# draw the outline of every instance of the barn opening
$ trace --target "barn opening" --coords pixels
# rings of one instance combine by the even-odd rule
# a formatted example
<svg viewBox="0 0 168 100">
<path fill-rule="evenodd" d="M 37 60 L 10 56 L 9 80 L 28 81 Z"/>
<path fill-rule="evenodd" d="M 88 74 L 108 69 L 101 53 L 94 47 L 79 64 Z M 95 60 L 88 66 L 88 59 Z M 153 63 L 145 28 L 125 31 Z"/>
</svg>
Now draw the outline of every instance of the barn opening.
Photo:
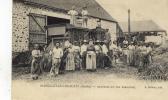
<svg viewBox="0 0 168 100">
<path fill-rule="evenodd" d="M 66 19 L 60 18 L 55 17 L 47 16 L 47 25 L 59 24 L 66 23 L 70 23 L 70 20 Z"/>
<path fill-rule="evenodd" d="M 49 25 L 61 24 L 65 23 L 64 24 L 70 23 L 70 20 L 61 18 L 54 17 L 50 16 L 42 15 L 32 13 L 30 14 L 29 15 L 29 40 L 30 40 L 29 44 L 29 48 L 32 49 L 33 44 L 37 43 L 38 44 L 46 44 L 50 41 L 48 41 L 49 38 L 47 33 L 47 29 L 45 27 Z"/>
</svg>

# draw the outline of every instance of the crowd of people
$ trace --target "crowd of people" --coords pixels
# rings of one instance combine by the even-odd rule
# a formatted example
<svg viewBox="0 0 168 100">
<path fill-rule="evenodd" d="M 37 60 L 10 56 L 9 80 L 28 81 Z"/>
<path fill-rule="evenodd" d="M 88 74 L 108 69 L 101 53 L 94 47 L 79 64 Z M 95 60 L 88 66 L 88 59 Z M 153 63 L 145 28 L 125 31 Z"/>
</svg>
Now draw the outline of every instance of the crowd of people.
<svg viewBox="0 0 168 100">
<path fill-rule="evenodd" d="M 47 69 L 48 69 L 49 73 L 49 75 L 54 77 L 58 75 L 59 74 L 64 74 L 65 72 L 79 70 L 85 70 L 93 72 L 95 72 L 97 68 L 102 68 L 106 69 L 110 68 L 114 66 L 120 61 L 124 62 L 128 65 L 137 67 L 140 71 L 148 66 L 152 61 L 152 57 L 151 55 L 152 49 L 150 45 L 146 45 L 142 43 L 136 44 L 134 42 L 128 43 L 127 41 L 123 41 L 124 46 L 117 46 L 117 42 L 116 41 L 108 43 L 105 41 L 98 41 L 100 40 L 94 41 L 90 40 L 88 41 L 84 40 L 82 45 L 79 45 L 79 42 L 75 41 L 72 45 L 68 40 L 64 42 L 64 46 L 61 46 L 59 42 L 55 43 L 53 48 L 47 53 L 45 51 L 46 45 L 43 50 L 39 50 L 39 45 L 37 44 L 34 45 L 34 49 L 32 51 L 32 58 L 33 58 L 31 66 L 31 71 L 32 79 L 38 79 L 38 76 Z"/>
</svg>

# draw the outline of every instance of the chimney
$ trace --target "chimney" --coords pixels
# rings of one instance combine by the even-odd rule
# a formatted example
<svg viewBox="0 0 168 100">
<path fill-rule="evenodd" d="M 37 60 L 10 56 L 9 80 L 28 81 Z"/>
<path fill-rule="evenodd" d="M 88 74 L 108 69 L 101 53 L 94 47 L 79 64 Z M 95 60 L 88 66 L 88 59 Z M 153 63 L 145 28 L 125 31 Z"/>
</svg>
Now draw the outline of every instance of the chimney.
<svg viewBox="0 0 168 100">
<path fill-rule="evenodd" d="M 128 9 L 128 34 L 130 34 L 131 30 L 131 26 L 130 23 L 131 25 L 130 18 L 130 9 Z"/>
</svg>

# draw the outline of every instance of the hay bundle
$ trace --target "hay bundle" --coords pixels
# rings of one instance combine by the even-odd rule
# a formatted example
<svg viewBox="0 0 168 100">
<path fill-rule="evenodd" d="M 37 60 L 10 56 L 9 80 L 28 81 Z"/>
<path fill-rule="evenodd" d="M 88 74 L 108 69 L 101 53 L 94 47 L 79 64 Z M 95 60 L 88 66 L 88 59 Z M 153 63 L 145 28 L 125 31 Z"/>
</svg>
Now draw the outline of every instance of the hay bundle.
<svg viewBox="0 0 168 100">
<path fill-rule="evenodd" d="M 159 63 L 155 63 L 151 64 L 150 67 L 149 65 L 147 69 L 146 67 L 146 70 L 140 74 L 143 78 L 143 79 L 150 80 L 168 80 L 168 64 L 167 66 L 163 65 L 162 65 Z"/>
</svg>

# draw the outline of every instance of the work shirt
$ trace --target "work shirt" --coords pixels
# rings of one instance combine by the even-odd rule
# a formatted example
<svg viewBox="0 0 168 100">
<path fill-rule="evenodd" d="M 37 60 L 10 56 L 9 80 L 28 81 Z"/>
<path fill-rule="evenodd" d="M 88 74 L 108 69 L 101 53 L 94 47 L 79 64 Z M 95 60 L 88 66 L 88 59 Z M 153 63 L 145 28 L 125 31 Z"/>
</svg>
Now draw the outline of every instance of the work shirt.
<svg viewBox="0 0 168 100">
<path fill-rule="evenodd" d="M 40 50 L 32 50 L 32 57 L 40 57 L 41 55 L 41 54 Z"/>
<path fill-rule="evenodd" d="M 78 16 L 78 12 L 75 10 L 71 10 L 67 13 L 70 15 L 71 15 L 70 25 L 71 24 L 73 24 L 74 26 L 76 19 L 77 14 Z"/>
<path fill-rule="evenodd" d="M 82 10 L 81 15 L 82 13 L 83 18 L 84 17 L 88 15 L 88 11 L 86 10 Z"/>
<path fill-rule="evenodd" d="M 78 46 L 73 46 L 74 53 L 75 52 L 80 52 L 80 47 Z"/>
<path fill-rule="evenodd" d="M 102 50 L 103 54 L 107 55 L 108 51 L 108 49 L 106 45 L 104 45 L 106 44 L 102 45 Z"/>
<path fill-rule="evenodd" d="M 50 56 L 51 54 L 53 58 L 57 58 L 60 59 L 63 55 L 63 50 L 60 48 L 56 48 L 55 46 L 51 52 L 50 50 Z"/>
<path fill-rule="evenodd" d="M 113 44 L 111 44 L 109 48 L 111 50 L 113 50 L 118 49 L 117 45 Z"/>
<path fill-rule="evenodd" d="M 65 41 L 64 45 L 66 49 L 67 48 L 70 46 L 70 42 L 69 41 Z"/>
<path fill-rule="evenodd" d="M 80 52 L 81 50 L 80 54 L 83 55 L 83 53 L 87 51 L 87 45 L 83 44 L 81 47 Z"/>
<path fill-rule="evenodd" d="M 145 48 L 147 49 L 147 53 L 150 53 L 152 50 L 152 48 L 150 47 Z"/>
<path fill-rule="evenodd" d="M 147 50 L 146 46 L 142 46 L 141 50 L 143 54 L 146 54 L 147 52 Z"/>
<path fill-rule="evenodd" d="M 95 49 L 96 53 L 100 53 L 101 51 L 101 47 L 98 45 L 93 46 L 95 47 Z"/>
<path fill-rule="evenodd" d="M 135 48 L 135 46 L 131 45 L 129 45 L 128 48 L 130 50 L 134 50 Z"/>
</svg>

